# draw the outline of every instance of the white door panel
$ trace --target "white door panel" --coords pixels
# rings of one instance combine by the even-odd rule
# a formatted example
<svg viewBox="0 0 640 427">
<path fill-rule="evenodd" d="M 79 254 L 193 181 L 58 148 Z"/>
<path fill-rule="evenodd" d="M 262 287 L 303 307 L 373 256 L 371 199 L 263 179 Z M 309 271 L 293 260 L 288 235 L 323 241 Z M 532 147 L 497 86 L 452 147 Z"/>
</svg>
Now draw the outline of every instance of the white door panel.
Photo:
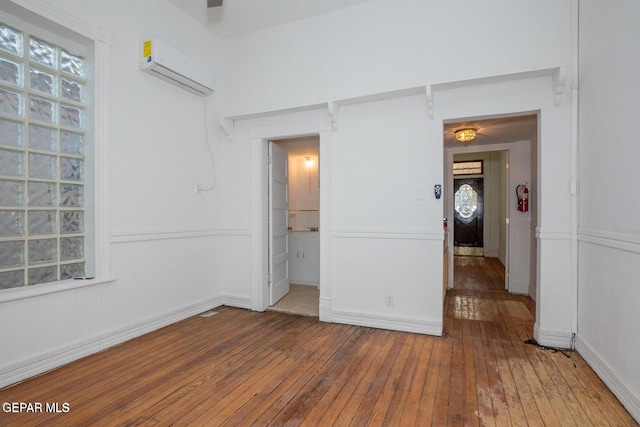
<svg viewBox="0 0 640 427">
<path fill-rule="evenodd" d="M 270 305 L 274 304 L 289 292 L 288 251 L 288 154 L 270 140 L 269 145 L 270 172 L 269 177 L 269 271 L 271 280 L 270 285 Z"/>
</svg>

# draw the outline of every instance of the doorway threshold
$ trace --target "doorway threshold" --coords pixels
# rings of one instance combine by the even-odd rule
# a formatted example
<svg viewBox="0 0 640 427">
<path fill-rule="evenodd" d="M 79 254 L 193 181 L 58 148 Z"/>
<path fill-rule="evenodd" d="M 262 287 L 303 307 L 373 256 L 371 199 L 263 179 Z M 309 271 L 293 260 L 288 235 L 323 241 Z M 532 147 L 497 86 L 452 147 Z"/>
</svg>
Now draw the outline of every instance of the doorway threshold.
<svg viewBox="0 0 640 427">
<path fill-rule="evenodd" d="M 317 286 L 295 284 L 291 284 L 289 293 L 276 303 L 268 308 L 268 310 L 311 317 L 319 317 L 319 291 Z"/>
<path fill-rule="evenodd" d="M 484 254 L 483 247 L 465 247 L 458 246 L 454 247 L 454 255 L 463 256 L 477 256 L 481 257 L 485 255 Z"/>
</svg>

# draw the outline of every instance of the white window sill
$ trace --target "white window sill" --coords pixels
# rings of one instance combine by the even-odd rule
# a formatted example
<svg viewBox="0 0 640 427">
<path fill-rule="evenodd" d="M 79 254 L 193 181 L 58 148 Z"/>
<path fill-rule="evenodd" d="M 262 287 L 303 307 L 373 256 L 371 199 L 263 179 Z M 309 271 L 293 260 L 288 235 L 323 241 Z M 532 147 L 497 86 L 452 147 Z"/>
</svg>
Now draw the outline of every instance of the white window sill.
<svg viewBox="0 0 640 427">
<path fill-rule="evenodd" d="M 16 288 L 12 288 L 4 290 L 0 290 L 0 303 L 9 302 L 24 299 L 71 290 L 97 285 L 115 282 L 116 278 L 93 278 L 95 279 L 78 280 L 74 279 L 28 286 L 23 286 Z"/>
</svg>

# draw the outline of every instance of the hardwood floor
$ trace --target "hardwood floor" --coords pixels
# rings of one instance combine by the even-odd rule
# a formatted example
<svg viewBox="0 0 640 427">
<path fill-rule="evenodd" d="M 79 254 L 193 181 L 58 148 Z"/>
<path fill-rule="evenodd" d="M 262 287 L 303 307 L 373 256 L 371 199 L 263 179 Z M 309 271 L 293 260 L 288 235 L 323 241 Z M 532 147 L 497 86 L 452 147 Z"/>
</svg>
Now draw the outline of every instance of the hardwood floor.
<svg viewBox="0 0 640 427">
<path fill-rule="evenodd" d="M 509 295 L 500 289 L 500 267 L 464 257 L 456 261 L 456 289 L 449 291 L 445 307 L 446 336 L 438 337 L 319 322 L 314 318 L 274 312 L 258 313 L 221 306 L 214 317 L 193 317 L 9 388 L 0 391 L 0 402 L 43 403 L 43 413 L 0 413 L 0 426 L 60 425 L 166 425 L 247 426 L 251 425 L 362 426 L 527 426 L 630 426 L 637 425 L 578 354 L 548 351 L 522 342 L 531 336 L 534 303 L 526 297 Z M 46 413 L 45 402 L 69 403 L 67 413 Z M 478 285 L 479 277 L 484 277 L 485 286 Z"/>
</svg>

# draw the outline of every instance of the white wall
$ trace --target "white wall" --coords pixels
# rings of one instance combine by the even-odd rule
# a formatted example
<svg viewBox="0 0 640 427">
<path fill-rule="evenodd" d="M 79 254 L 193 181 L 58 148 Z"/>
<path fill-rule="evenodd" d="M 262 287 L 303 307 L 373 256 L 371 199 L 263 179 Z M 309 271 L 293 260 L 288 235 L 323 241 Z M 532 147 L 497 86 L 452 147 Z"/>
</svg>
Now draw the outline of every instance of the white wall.
<svg viewBox="0 0 640 427">
<path fill-rule="evenodd" d="M 442 143 L 429 141 L 425 122 L 426 98 L 419 95 L 390 100 L 345 106 L 340 109 L 340 127 L 332 139 L 333 154 L 331 161 L 333 208 L 332 279 L 333 317 L 347 320 L 366 315 L 372 318 L 419 323 L 424 327 L 438 330 L 442 321 L 441 280 L 431 282 L 427 279 L 442 277 L 442 200 L 436 200 L 433 195 L 433 184 L 441 182 L 442 164 L 433 165 L 430 159 L 442 158 Z M 394 306 L 384 305 L 387 293 L 393 294 Z"/>
<path fill-rule="evenodd" d="M 265 119 L 274 125 L 291 121 L 290 111 L 323 110 L 328 120 L 327 101 L 332 102 L 334 127 L 328 131 L 332 164 L 321 182 L 331 182 L 331 210 L 321 207 L 334 226 L 324 245 L 330 247 L 321 278 L 321 312 L 327 313 L 325 320 L 354 322 L 382 318 L 399 324 L 417 319 L 421 325 L 437 331 L 442 319 L 441 293 L 442 273 L 442 201 L 433 199 L 433 185 L 443 183 L 443 120 L 541 111 L 541 141 L 537 165 L 540 178 L 534 206 L 540 210 L 537 238 L 541 240 L 537 281 L 539 301 L 536 332 L 539 343 L 569 346 L 572 331 L 571 286 L 571 265 L 561 261 L 571 258 L 570 135 L 571 92 L 554 83 L 553 70 L 571 71 L 571 0 L 517 4 L 504 0 L 493 1 L 491 6 L 460 1 L 448 2 L 401 0 L 376 0 L 357 6 L 224 41 L 222 51 L 227 67 L 220 90 L 223 115 L 236 119 L 234 137 L 236 153 L 244 152 L 251 143 L 251 132 L 244 131 Z M 454 18 L 462 11 L 474 17 L 469 26 L 456 26 Z M 252 186 L 235 185 L 240 194 L 260 192 L 258 180 Z M 244 172 L 255 177 L 262 172 L 254 154 L 253 165 Z M 526 280 L 521 291 L 528 294 L 530 259 L 524 259 Z M 387 292 L 397 293 L 394 307 L 383 304 Z M 238 202 L 229 197 L 223 206 L 236 206 Z M 530 241 L 533 232 L 529 227 L 523 239 Z M 255 259 L 237 260 L 237 264 L 259 262 Z M 386 100 L 367 96 L 386 93 Z M 255 267 L 254 280 L 264 268 Z M 417 201 L 416 193 L 425 194 L 424 200 Z M 372 266 L 385 265 L 384 273 Z M 540 31 L 539 22 L 545 22 L 545 31 Z"/>
<path fill-rule="evenodd" d="M 636 115 L 640 108 L 640 89 L 637 83 L 637 71 L 640 67 L 640 56 L 628 53 L 637 52 L 640 44 L 640 29 L 634 20 L 640 13 L 640 2 L 625 0 L 605 5 L 598 1 L 582 0 L 580 6 L 580 168 L 579 291 L 578 348 L 636 419 L 640 420 L 640 340 L 638 333 L 640 297 L 638 282 L 640 258 L 640 225 L 637 221 L 637 213 L 640 209 L 640 200 L 635 196 L 634 186 L 640 179 L 640 170 L 633 164 L 640 155 L 640 131 L 636 125 Z"/>
<path fill-rule="evenodd" d="M 359 5 L 224 41 L 224 57 L 231 71 L 228 81 L 220 88 L 224 115 L 236 115 L 295 107 L 417 86 L 566 65 L 570 65 L 570 0 L 544 0 L 533 2 L 515 2 L 507 0 L 493 0 L 489 3 L 460 0 L 449 1 L 399 0 L 375 0 Z M 543 21 L 544 31 L 539 30 Z"/>
<path fill-rule="evenodd" d="M 134 2 L 122 0 L 49 0 L 45 2 L 28 2 L 32 8 L 73 22 L 77 19 L 110 42 L 107 52 L 106 69 L 99 72 L 110 76 L 110 86 L 106 92 L 106 137 L 103 141 L 108 158 L 105 184 L 112 244 L 106 246 L 111 261 L 107 268 L 115 282 L 0 303 L 0 323 L 14 326 L 0 331 L 0 386 L 28 376 L 203 310 L 220 303 L 222 294 L 242 293 L 240 282 L 247 279 L 242 272 L 223 268 L 235 251 L 246 251 L 240 244 L 224 242 L 230 232 L 248 241 L 248 232 L 238 229 L 230 218 L 242 216 L 244 212 L 219 211 L 216 205 L 217 193 L 195 194 L 195 184 L 208 185 L 213 177 L 205 141 L 204 100 L 138 70 L 138 42 L 144 38 L 159 37 L 215 68 L 219 67 L 212 53 L 216 48 L 215 38 L 166 0 L 139 0 Z M 212 130 L 210 137 L 215 154 L 233 162 L 233 153 L 225 153 L 225 145 L 217 131 Z M 210 120 L 216 123 L 216 94 L 208 99 Z M 230 182 L 225 179 L 218 182 L 218 194 L 231 194 Z M 217 172 L 228 178 L 234 176 L 227 165 L 220 164 Z M 11 296 L 14 290 L 6 290 L 1 296 Z"/>
<path fill-rule="evenodd" d="M 235 121 L 234 142 L 238 150 L 248 150 L 253 153 L 249 173 L 255 181 L 252 188 L 238 188 L 239 193 L 248 192 L 255 200 L 252 236 L 256 245 L 253 251 L 235 262 L 248 268 L 257 260 L 258 265 L 251 276 L 255 294 L 254 309 L 264 309 L 266 289 L 266 164 L 264 152 L 265 140 L 314 133 L 320 133 L 320 197 L 321 281 L 320 286 L 321 320 L 437 334 L 442 332 L 442 291 L 440 286 L 433 288 L 428 281 L 429 276 L 442 277 L 442 204 L 433 197 L 433 183 L 442 178 L 442 167 L 430 168 L 430 159 L 442 157 L 442 144 L 429 144 L 426 138 L 426 100 L 423 95 L 400 97 L 382 101 L 358 103 L 340 107 L 339 131 L 332 132 L 327 110 L 323 109 Z M 394 304 L 386 305 L 386 294 L 392 294 Z"/>
</svg>

